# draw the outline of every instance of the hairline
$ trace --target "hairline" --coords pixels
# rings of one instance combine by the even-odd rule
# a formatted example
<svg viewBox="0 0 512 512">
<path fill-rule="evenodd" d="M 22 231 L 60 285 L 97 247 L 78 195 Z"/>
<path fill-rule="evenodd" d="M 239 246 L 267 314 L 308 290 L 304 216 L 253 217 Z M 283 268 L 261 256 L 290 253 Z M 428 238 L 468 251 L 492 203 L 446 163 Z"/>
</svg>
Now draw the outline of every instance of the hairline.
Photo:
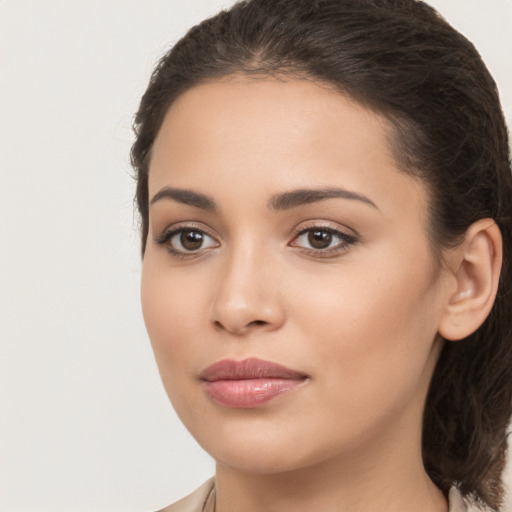
<svg viewBox="0 0 512 512">
<path fill-rule="evenodd" d="M 367 100 L 363 96 L 357 97 L 342 86 L 298 67 L 288 66 L 277 68 L 274 72 L 262 66 L 252 65 L 240 66 L 217 76 L 206 77 L 199 79 L 185 87 L 162 109 L 162 114 L 157 125 L 151 145 L 144 159 L 144 165 L 146 177 L 146 188 L 149 189 L 149 178 L 151 159 L 155 142 L 161 130 L 165 118 L 176 102 L 189 91 L 197 87 L 210 84 L 227 83 L 234 81 L 248 78 L 252 80 L 273 80 L 284 83 L 294 80 L 301 80 L 306 81 L 340 95 L 356 106 L 360 107 L 381 118 L 384 129 L 384 136 L 389 148 L 392 159 L 400 171 L 416 180 L 425 187 L 427 195 L 427 209 L 425 221 L 425 227 L 435 270 L 439 271 L 446 265 L 442 250 L 449 246 L 455 246 L 462 241 L 463 237 L 451 244 L 443 243 L 435 230 L 436 214 L 435 208 L 436 198 L 434 187 L 424 176 L 428 174 L 418 166 L 406 161 L 409 157 L 404 147 L 399 147 L 406 143 L 400 133 L 405 125 L 413 125 L 418 126 L 416 122 L 408 117 L 400 117 L 389 107 L 385 108 Z M 147 200 L 149 208 L 149 190 L 146 190 Z M 142 256 L 144 258 L 145 246 L 145 241 Z"/>
</svg>

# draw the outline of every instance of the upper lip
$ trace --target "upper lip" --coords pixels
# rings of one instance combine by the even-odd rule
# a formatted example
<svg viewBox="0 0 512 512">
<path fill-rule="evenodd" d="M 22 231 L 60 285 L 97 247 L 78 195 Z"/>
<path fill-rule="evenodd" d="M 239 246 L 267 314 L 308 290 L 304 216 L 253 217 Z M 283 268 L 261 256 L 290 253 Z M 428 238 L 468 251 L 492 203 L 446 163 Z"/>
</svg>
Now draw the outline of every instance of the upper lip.
<svg viewBox="0 0 512 512">
<path fill-rule="evenodd" d="M 305 374 L 273 362 L 263 360 L 256 358 L 249 358 L 239 361 L 228 359 L 221 360 L 204 369 L 200 374 L 200 379 L 211 382 L 222 380 L 237 380 L 267 378 L 296 379 L 302 379 L 307 377 Z"/>
</svg>

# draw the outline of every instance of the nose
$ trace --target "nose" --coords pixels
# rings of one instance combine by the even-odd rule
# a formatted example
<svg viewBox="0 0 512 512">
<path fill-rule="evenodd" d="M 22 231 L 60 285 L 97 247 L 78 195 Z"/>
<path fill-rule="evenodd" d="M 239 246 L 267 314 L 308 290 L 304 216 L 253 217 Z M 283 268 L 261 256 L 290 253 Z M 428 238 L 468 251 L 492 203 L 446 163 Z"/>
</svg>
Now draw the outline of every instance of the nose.
<svg viewBox="0 0 512 512">
<path fill-rule="evenodd" d="M 215 328 L 237 336 L 242 336 L 255 332 L 273 331 L 279 329 L 285 321 L 286 316 L 280 288 L 277 284 L 278 267 L 260 253 L 249 247 L 234 252 L 222 263 L 223 267 L 218 276 L 217 287 L 212 307 L 211 317 Z"/>
</svg>

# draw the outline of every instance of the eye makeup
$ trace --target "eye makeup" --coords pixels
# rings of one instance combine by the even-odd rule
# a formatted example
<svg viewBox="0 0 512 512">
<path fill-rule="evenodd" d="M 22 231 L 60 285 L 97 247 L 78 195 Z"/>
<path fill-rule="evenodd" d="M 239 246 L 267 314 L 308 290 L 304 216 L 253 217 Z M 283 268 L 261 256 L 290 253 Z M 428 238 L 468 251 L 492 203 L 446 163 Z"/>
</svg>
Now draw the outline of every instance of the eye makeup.
<svg viewBox="0 0 512 512">
<path fill-rule="evenodd" d="M 315 221 L 301 226 L 293 231 L 291 242 L 287 243 L 289 247 L 296 248 L 309 256 L 321 258 L 330 258 L 335 257 L 345 252 L 358 241 L 357 237 L 342 230 L 325 224 L 319 221 Z M 185 223 L 167 229 L 154 239 L 155 244 L 166 249 L 173 258 L 180 259 L 197 257 L 221 245 L 215 237 L 195 224 Z"/>
</svg>

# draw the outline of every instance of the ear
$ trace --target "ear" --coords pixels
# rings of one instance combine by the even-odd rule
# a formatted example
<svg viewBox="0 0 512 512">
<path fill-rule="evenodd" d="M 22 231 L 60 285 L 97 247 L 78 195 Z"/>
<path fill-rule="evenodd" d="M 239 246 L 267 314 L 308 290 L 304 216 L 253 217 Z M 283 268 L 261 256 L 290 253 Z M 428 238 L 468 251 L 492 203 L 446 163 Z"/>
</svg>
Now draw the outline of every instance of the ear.
<svg viewBox="0 0 512 512">
<path fill-rule="evenodd" d="M 463 243 L 451 251 L 447 259 L 450 277 L 453 281 L 454 287 L 449 287 L 447 299 L 439 325 L 439 334 L 448 340 L 460 340 L 475 332 L 484 322 L 492 308 L 497 292 L 502 262 L 502 241 L 501 232 L 493 219 L 479 219 L 468 228 Z"/>
</svg>

